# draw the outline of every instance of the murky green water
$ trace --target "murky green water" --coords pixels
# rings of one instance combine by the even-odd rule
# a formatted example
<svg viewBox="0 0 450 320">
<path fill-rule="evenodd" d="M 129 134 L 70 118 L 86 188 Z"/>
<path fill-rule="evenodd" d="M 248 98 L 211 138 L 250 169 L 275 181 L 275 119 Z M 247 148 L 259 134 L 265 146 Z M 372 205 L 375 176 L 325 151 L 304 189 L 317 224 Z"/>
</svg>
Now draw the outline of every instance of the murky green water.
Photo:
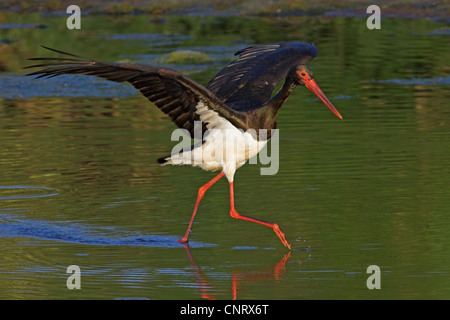
<svg viewBox="0 0 450 320">
<path fill-rule="evenodd" d="M 449 39 L 444 24 L 424 19 L 383 19 L 381 30 L 367 30 L 365 18 L 317 17 L 253 18 L 170 17 L 159 20 L 147 16 L 105 17 L 83 17 L 81 30 L 67 30 L 64 17 L 2 15 L 0 26 L 0 215 L 0 298 L 5 299 L 210 299 L 450 299 L 449 180 L 450 129 L 449 116 Z M 194 49 L 208 54 L 213 60 L 205 64 L 169 65 L 204 84 L 233 58 L 233 53 L 248 44 L 276 42 L 284 40 L 315 41 L 320 55 L 310 63 L 317 81 L 345 119 L 339 120 L 306 89 L 297 88 L 280 113 L 280 163 L 277 175 L 260 176 L 261 165 L 247 165 L 237 171 L 235 183 L 236 207 L 240 213 L 280 224 L 294 250 L 288 252 L 269 228 L 229 218 L 229 187 L 224 179 L 208 191 L 198 213 L 189 249 L 176 242 L 185 232 L 199 187 L 215 175 L 191 167 L 160 167 L 154 160 L 168 153 L 177 142 L 169 141 L 174 126 L 162 113 L 129 87 L 86 77 L 67 77 L 36 81 L 22 77 L 27 58 L 49 54 L 39 44 L 102 60 L 164 65 L 163 57 L 176 49 Z M 81 270 L 81 290 L 68 290 L 66 268 L 77 264 Z M 366 286 L 368 265 L 380 266 L 381 289 L 369 290 Z"/>
</svg>

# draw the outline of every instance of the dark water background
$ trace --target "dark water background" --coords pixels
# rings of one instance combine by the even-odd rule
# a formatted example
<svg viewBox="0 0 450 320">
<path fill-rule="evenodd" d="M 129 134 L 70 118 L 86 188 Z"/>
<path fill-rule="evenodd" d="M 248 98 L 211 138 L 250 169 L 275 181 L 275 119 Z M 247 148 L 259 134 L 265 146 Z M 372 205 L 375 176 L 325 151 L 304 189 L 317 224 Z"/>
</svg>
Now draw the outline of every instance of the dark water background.
<svg viewBox="0 0 450 320">
<path fill-rule="evenodd" d="M 81 30 L 67 30 L 65 18 L 33 14 L 2 14 L 0 32 L 0 299 L 126 299 L 130 298 L 179 299 L 450 299 L 449 100 L 449 26 L 429 19 L 383 19 L 381 30 L 367 30 L 365 18 L 300 16 L 279 18 L 203 17 L 174 16 L 155 19 L 143 15 L 118 17 L 84 16 Z M 100 60 L 160 65 L 180 70 L 204 85 L 222 67 L 231 61 L 235 51 L 252 44 L 292 40 L 316 42 L 320 55 L 310 63 L 318 83 L 344 117 L 340 121 L 307 90 L 298 87 L 280 112 L 280 163 L 277 175 L 260 176 L 261 165 L 248 165 L 238 170 L 235 181 L 236 207 L 240 213 L 280 224 L 294 250 L 288 252 L 269 228 L 229 218 L 229 187 L 224 179 L 208 191 L 200 207 L 188 248 L 176 242 L 184 233 L 193 208 L 198 188 L 214 175 L 191 167 L 159 167 L 154 160 L 169 153 L 175 143 L 169 139 L 175 126 L 160 111 L 129 86 L 81 76 L 65 76 L 47 80 L 32 80 L 23 76 L 28 57 L 55 55 L 38 46 L 44 45 Z M 206 63 L 166 64 L 164 58 L 173 51 L 182 49 L 197 50 L 212 58 Z M 81 290 L 67 290 L 67 266 L 78 265 L 81 270 Z M 369 290 L 366 285 L 368 265 L 381 267 L 381 290 Z"/>
</svg>

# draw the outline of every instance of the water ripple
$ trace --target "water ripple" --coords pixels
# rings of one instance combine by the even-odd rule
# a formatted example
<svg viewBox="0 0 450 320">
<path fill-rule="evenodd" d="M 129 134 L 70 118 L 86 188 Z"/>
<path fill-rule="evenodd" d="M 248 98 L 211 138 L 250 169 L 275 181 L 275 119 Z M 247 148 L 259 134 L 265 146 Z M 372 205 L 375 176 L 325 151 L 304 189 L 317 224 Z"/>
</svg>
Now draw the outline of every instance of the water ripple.
<svg viewBox="0 0 450 320">
<path fill-rule="evenodd" d="M 116 83 L 93 77 L 88 77 L 81 75 L 62 75 L 58 77 L 46 79 L 45 81 L 40 81 L 33 78 L 18 74 L 10 73 L 0 74 L 0 97 L 10 99 L 25 99 L 33 97 L 101 97 L 105 98 L 124 97 L 134 96 L 137 92 L 134 88 L 126 84 L 120 83 Z"/>
<path fill-rule="evenodd" d="M 174 236 L 154 235 L 152 234 L 148 235 L 137 232 L 118 230 L 113 227 L 100 227 L 79 223 L 55 221 L 51 221 L 27 219 L 17 216 L 5 213 L 0 213 L 0 236 L 5 237 L 18 237 L 31 238 L 45 240 L 52 240 L 72 243 L 93 245 L 110 246 L 130 246 L 163 247 L 168 248 L 185 246 L 177 241 L 179 238 Z M 209 244 L 197 242 L 190 242 L 190 247 L 205 247 L 214 246 L 213 244 Z"/>
<path fill-rule="evenodd" d="M 59 193 L 54 191 L 57 189 L 39 186 L 24 186 L 18 185 L 16 186 L 0 186 L 0 195 L 3 193 L 9 193 L 13 192 L 14 194 L 10 195 L 0 196 L 0 200 L 12 200 L 27 199 L 38 198 L 49 197 L 59 195 Z M 18 194 L 23 190 L 30 190 L 28 189 L 49 191 L 49 193 L 43 193 L 23 194 Z"/>
<path fill-rule="evenodd" d="M 449 85 L 450 83 L 450 76 L 446 76 L 444 77 L 422 78 L 400 79 L 375 80 L 372 81 L 375 83 L 391 83 L 401 85 L 432 85 L 430 86 L 439 85 Z"/>
</svg>

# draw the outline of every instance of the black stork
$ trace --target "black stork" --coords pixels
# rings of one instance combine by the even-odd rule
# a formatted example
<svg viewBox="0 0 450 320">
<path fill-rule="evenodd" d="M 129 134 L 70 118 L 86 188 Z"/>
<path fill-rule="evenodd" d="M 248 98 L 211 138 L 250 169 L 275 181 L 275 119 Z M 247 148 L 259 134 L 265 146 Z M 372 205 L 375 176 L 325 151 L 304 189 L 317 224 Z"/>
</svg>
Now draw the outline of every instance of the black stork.
<svg viewBox="0 0 450 320">
<path fill-rule="evenodd" d="M 118 82 L 128 81 L 148 99 L 171 118 L 179 128 L 185 128 L 194 138 L 194 126 L 200 120 L 203 135 L 203 142 L 193 145 L 191 149 L 157 159 L 159 164 L 189 164 L 209 171 L 222 170 L 219 174 L 199 189 L 193 213 L 187 230 L 180 242 L 187 243 L 191 228 L 201 200 L 208 189 L 225 175 L 229 181 L 231 217 L 254 222 L 272 228 L 285 246 L 291 248 L 278 224 L 264 221 L 239 214 L 235 209 L 233 179 L 236 170 L 260 151 L 270 138 L 271 129 L 276 129 L 278 112 L 296 86 L 301 85 L 309 89 L 337 116 L 342 119 L 339 113 L 319 87 L 313 78 L 313 73 L 305 64 L 317 55 L 317 49 L 312 43 L 298 42 L 283 42 L 277 43 L 251 46 L 236 52 L 239 58 L 224 68 L 204 87 L 175 70 L 135 64 L 102 62 L 85 58 L 61 51 L 43 47 L 66 56 L 61 58 L 31 58 L 43 62 L 26 68 L 38 67 L 43 69 L 27 74 L 42 77 L 52 77 L 64 74 L 80 74 L 91 75 Z M 272 92 L 277 84 L 285 78 L 285 82 L 279 91 L 272 97 Z M 239 144 L 245 148 L 229 148 L 228 140 L 233 142 L 229 145 Z M 263 128 L 268 134 L 263 137 L 258 134 Z M 195 157 L 199 156 L 202 161 L 192 161 Z"/>
</svg>

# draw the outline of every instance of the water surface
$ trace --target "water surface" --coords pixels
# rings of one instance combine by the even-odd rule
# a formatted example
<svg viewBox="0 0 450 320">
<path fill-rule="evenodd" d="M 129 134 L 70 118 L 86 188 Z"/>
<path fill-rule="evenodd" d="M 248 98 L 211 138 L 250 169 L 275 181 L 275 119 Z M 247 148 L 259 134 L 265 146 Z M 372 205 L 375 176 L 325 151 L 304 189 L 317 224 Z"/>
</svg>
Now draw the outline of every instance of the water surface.
<svg viewBox="0 0 450 320">
<path fill-rule="evenodd" d="M 0 298 L 7 299 L 346 299 L 450 299 L 449 186 L 449 35 L 439 32 L 445 25 L 426 19 L 385 19 L 381 30 L 367 30 L 364 18 L 322 17 L 246 18 L 232 17 L 215 18 L 175 17 L 154 21 L 145 16 L 125 16 L 117 20 L 106 16 L 84 17 L 82 31 L 67 30 L 64 17 L 45 17 L 37 15 L 6 15 L 0 27 L 0 169 Z M 176 242 L 184 233 L 193 208 L 198 187 L 210 180 L 214 174 L 188 167 L 160 167 L 154 160 L 169 153 L 176 143 L 169 140 L 175 125 L 130 86 L 79 76 L 67 76 L 46 80 L 33 80 L 23 76 L 28 57 L 55 55 L 41 48 L 41 44 L 100 60 L 152 64 L 178 69 L 204 85 L 240 48 L 256 43 L 267 43 L 287 40 L 314 41 L 320 53 L 310 64 L 318 83 L 344 117 L 340 121 L 307 90 L 298 87 L 280 112 L 278 123 L 280 131 L 280 166 L 277 175 L 260 176 L 261 165 L 248 165 L 238 170 L 235 181 L 236 207 L 241 214 L 279 223 L 294 248 L 289 253 L 269 228 L 230 218 L 228 186 L 224 179 L 208 191 L 199 209 L 189 248 Z M 206 52 L 213 60 L 204 64 L 166 65 L 163 57 L 177 49 Z M 378 265 L 381 270 L 381 290 L 369 290 L 366 285 L 368 265 Z M 67 266 L 78 265 L 81 270 L 81 290 L 67 290 Z"/>
</svg>

